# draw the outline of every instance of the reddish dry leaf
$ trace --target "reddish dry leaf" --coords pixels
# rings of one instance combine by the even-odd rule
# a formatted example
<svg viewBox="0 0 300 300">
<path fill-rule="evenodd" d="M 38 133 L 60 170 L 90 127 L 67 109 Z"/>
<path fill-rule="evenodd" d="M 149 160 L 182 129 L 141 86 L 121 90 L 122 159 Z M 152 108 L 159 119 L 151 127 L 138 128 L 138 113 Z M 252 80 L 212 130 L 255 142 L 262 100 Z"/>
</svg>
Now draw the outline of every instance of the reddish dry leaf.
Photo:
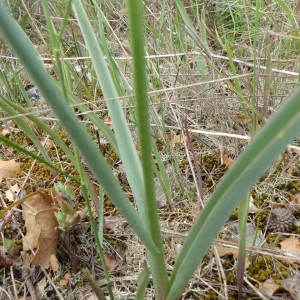
<svg viewBox="0 0 300 300">
<path fill-rule="evenodd" d="M 58 234 L 56 229 L 58 225 L 58 223 L 54 214 L 58 209 L 52 206 L 52 197 L 44 193 L 40 193 L 29 198 L 22 204 L 23 212 L 22 216 L 25 222 L 26 234 L 23 240 L 23 250 L 26 251 L 34 250 L 35 253 L 31 260 L 31 263 L 42 266 L 47 269 L 50 265 L 50 258 L 52 254 L 55 254 L 58 241 Z"/>
<path fill-rule="evenodd" d="M 290 237 L 285 239 L 280 243 L 281 247 L 282 250 L 288 252 L 300 252 L 300 243 L 298 239 L 294 236 L 290 236 Z"/>
<path fill-rule="evenodd" d="M 3 156 L 4 155 L 7 157 L 13 156 L 14 152 L 14 149 L 13 148 L 5 147 L 2 149 Z"/>
<path fill-rule="evenodd" d="M 122 44 L 119 40 L 116 40 L 117 44 L 118 44 L 122 47 L 123 51 L 124 51 L 128 54 L 131 55 L 131 50 L 127 47 Z"/>
<path fill-rule="evenodd" d="M 15 160 L 10 160 L 8 161 L 0 161 L 0 182 L 1 182 L 3 178 L 11 178 L 15 176 L 18 171 L 19 173 L 20 169 L 20 163 L 15 162 Z"/>
<path fill-rule="evenodd" d="M 241 124 L 246 125 L 248 122 L 249 124 L 250 118 L 250 117 L 245 115 L 245 114 L 241 112 L 237 112 L 235 116 L 236 118 Z"/>
<path fill-rule="evenodd" d="M 299 17 L 300 13 L 300 2 L 299 0 L 295 9 L 296 16 L 297 14 Z"/>
<path fill-rule="evenodd" d="M 182 144 L 187 141 L 187 137 L 185 135 L 179 134 L 175 134 L 175 133 L 171 131 L 167 131 L 166 134 L 166 135 L 170 142 L 170 144 L 172 147 L 176 147 L 179 143 L 179 145 Z M 161 138 L 165 135 L 163 133 L 159 133 L 158 136 L 160 138 Z"/>
<path fill-rule="evenodd" d="M 104 256 L 105 261 L 108 271 L 110 272 L 114 271 L 117 265 L 117 261 L 114 256 L 111 255 L 106 253 Z"/>
<path fill-rule="evenodd" d="M 38 238 L 38 246 L 37 251 L 32 259 L 31 263 L 35 265 L 40 265 L 47 269 L 50 265 L 50 259 L 52 255 L 56 253 L 57 246 L 58 242 L 58 233 L 56 229 L 58 225 L 58 223 L 54 213 L 57 212 L 57 208 L 49 208 L 49 209 L 41 211 L 37 213 L 35 219 L 37 224 L 41 229 L 40 234 Z"/>
<path fill-rule="evenodd" d="M 277 285 L 273 279 L 269 279 L 262 283 L 259 283 L 259 291 L 265 294 L 272 296 L 277 290 L 281 288 L 278 284 Z"/>
<path fill-rule="evenodd" d="M 221 163 L 225 165 L 228 169 L 229 168 L 234 164 L 234 160 L 229 157 L 225 154 L 221 153 L 220 155 Z"/>
</svg>

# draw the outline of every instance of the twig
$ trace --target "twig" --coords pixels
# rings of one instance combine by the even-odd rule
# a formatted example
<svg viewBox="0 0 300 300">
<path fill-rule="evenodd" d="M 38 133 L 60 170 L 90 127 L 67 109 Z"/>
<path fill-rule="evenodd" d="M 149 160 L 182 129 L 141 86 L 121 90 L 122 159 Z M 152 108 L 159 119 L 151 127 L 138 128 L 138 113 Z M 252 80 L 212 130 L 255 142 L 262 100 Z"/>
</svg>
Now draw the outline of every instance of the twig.
<svg viewBox="0 0 300 300">
<path fill-rule="evenodd" d="M 82 268 L 82 272 L 85 277 L 88 281 L 96 295 L 99 300 L 106 300 L 106 298 L 103 291 L 99 285 L 97 283 L 91 274 L 88 270 L 89 269 L 84 268 L 83 270 Z"/>
<path fill-rule="evenodd" d="M 147 59 L 160 59 L 187 56 L 198 56 L 200 55 L 207 56 L 207 55 L 201 52 L 195 51 L 190 51 L 192 52 L 175 53 L 156 55 L 149 55 L 144 57 Z M 270 70 L 275 73 L 278 73 L 293 76 L 299 76 L 299 73 L 290 71 L 273 68 Z M 70 57 L 60 58 L 66 61 L 90 60 L 90 56 L 83 56 L 81 57 Z M 249 67 L 254 67 L 254 64 L 238 59 L 233 58 L 232 61 Z M 212 58 L 223 60 L 229 60 L 229 58 L 225 56 L 209 53 L 209 57 Z M 132 60 L 132 56 L 122 56 L 120 57 L 116 57 L 113 59 L 118 60 Z M 1 58 L 12 60 L 18 60 L 18 58 L 12 56 L 0 55 L 0 59 Z M 52 59 L 52 57 L 40 57 L 39 59 L 43 61 L 48 61 Z M 256 69 L 264 70 L 268 67 L 260 65 L 256 65 Z M 103 58 L 107 59 L 106 57 Z"/>
<path fill-rule="evenodd" d="M 193 157 L 195 167 L 197 176 L 197 188 L 200 198 L 199 200 L 200 204 L 200 212 L 204 207 L 203 201 L 204 199 L 203 186 L 201 170 L 197 158 L 196 154 L 194 150 L 189 132 L 187 121 L 187 117 L 185 117 L 185 122 L 184 120 L 185 126 L 185 133 L 187 138 L 187 142 Z"/>
</svg>

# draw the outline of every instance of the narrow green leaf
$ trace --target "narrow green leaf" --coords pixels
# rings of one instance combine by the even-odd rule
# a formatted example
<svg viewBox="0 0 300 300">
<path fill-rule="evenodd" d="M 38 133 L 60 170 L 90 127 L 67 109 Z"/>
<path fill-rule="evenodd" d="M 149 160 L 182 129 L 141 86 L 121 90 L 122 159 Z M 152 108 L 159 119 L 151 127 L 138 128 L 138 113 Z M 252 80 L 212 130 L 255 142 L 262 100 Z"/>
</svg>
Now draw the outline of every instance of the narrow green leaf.
<svg viewBox="0 0 300 300">
<path fill-rule="evenodd" d="M 82 127 L 77 118 L 66 102 L 59 87 L 46 71 L 41 61 L 38 60 L 38 54 L 35 48 L 23 31 L 9 13 L 2 2 L 0 2 L 0 30 L 3 34 L 4 38 L 8 41 L 13 50 L 18 56 L 32 78 L 36 83 L 42 94 L 56 115 L 74 143 L 81 153 L 83 157 L 96 177 L 105 189 L 110 198 L 124 216 L 148 249 L 154 253 L 158 251 L 148 230 L 145 225 L 135 211 L 116 180 L 109 166 L 95 144 L 89 136 L 86 130 Z"/>
<path fill-rule="evenodd" d="M 239 232 L 240 242 L 238 255 L 237 274 L 238 300 L 242 299 L 242 291 L 244 280 L 245 265 L 246 259 L 246 251 L 247 229 L 247 222 L 250 199 L 251 194 L 248 191 L 246 195 L 242 201 L 240 202 L 238 216 Z"/>
<path fill-rule="evenodd" d="M 140 211 L 143 212 L 143 199 L 145 198 L 144 187 L 144 183 L 140 161 L 128 126 L 121 106 L 119 102 L 119 97 L 105 61 L 96 36 L 87 17 L 80 0 L 73 0 L 73 7 L 80 26 L 93 63 L 94 68 L 102 89 L 104 97 L 107 101 L 106 102 L 113 124 L 119 151 L 121 159 L 124 165 L 127 175 L 128 180 L 133 191 L 134 197 Z"/>
<path fill-rule="evenodd" d="M 148 257 L 155 288 L 155 294 L 157 299 L 165 299 L 169 288 L 169 281 L 165 265 L 162 238 L 157 211 L 157 207 L 155 195 L 153 163 L 152 154 L 152 137 L 150 131 L 150 119 L 148 111 L 149 104 L 148 99 L 148 85 L 146 67 L 144 43 L 144 36 L 145 32 L 144 25 L 144 4 L 142 0 L 127 0 L 128 16 L 129 26 L 131 41 L 131 49 L 133 57 L 134 81 L 134 86 L 136 107 L 135 111 L 136 113 L 140 144 L 143 176 L 145 185 L 144 187 L 145 191 L 143 219 L 159 251 L 156 255 L 147 250 Z"/>
<path fill-rule="evenodd" d="M 48 154 L 38 138 L 34 132 L 30 127 L 23 119 L 22 117 L 18 117 L 18 112 L 17 112 L 8 104 L 6 102 L 1 96 L 0 99 L 0 107 L 2 107 L 9 115 L 14 117 L 14 121 L 18 126 L 18 127 L 24 131 L 24 132 L 31 140 L 40 152 L 44 158 L 44 159 L 50 163 L 52 163 L 52 162 Z"/>
<path fill-rule="evenodd" d="M 138 279 L 136 297 L 137 300 L 142 300 L 146 299 L 146 289 L 149 283 L 149 279 L 150 273 L 148 268 L 145 268 L 139 275 Z"/>
</svg>

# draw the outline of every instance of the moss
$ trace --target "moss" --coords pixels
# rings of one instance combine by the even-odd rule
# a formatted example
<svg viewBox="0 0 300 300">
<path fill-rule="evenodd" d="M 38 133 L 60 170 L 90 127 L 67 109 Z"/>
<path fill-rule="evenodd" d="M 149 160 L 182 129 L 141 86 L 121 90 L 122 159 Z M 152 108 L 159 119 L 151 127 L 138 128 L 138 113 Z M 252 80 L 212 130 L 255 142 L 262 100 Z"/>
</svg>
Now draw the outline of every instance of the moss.
<svg viewBox="0 0 300 300">
<path fill-rule="evenodd" d="M 275 280 L 281 280 L 282 278 L 286 278 L 289 276 L 290 272 L 288 269 L 288 264 L 284 263 L 273 258 L 269 256 L 265 256 L 259 255 L 252 261 L 248 267 L 248 274 L 256 280 L 260 282 L 263 282 L 268 279 L 271 278 Z"/>
</svg>

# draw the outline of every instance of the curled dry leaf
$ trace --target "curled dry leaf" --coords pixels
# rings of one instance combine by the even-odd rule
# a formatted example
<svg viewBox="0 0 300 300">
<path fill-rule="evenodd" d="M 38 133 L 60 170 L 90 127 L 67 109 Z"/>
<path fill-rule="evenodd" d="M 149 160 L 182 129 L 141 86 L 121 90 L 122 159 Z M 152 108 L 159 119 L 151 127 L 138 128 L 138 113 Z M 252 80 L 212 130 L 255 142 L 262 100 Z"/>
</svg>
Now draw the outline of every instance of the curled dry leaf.
<svg viewBox="0 0 300 300">
<path fill-rule="evenodd" d="M 18 163 L 14 160 L 11 160 L 7 161 L 0 161 L 0 182 L 5 178 L 11 178 L 15 176 L 18 171 L 19 173 L 20 169 L 20 163 Z"/>
<path fill-rule="evenodd" d="M 55 272 L 57 272 L 59 268 L 59 265 L 57 257 L 53 254 L 50 256 L 50 261 L 51 269 Z"/>
<path fill-rule="evenodd" d="M 219 256 L 221 257 L 228 256 L 233 256 L 234 258 L 238 258 L 238 250 L 237 248 L 229 247 L 224 246 L 219 244 L 216 244 L 215 246 Z"/>
<path fill-rule="evenodd" d="M 281 284 L 291 295 L 294 300 L 296 300 L 300 299 L 300 274 L 298 273 L 294 274 L 294 275 L 282 280 Z"/>
<path fill-rule="evenodd" d="M 16 197 L 18 193 L 21 189 L 18 185 L 19 184 L 14 184 L 16 185 L 11 186 L 9 190 L 5 191 L 5 195 L 8 201 L 10 202 L 14 202 L 16 199 Z"/>
<path fill-rule="evenodd" d="M 115 270 L 117 266 L 117 261 L 115 257 L 116 256 L 111 255 L 107 253 L 105 253 L 104 256 L 105 261 L 108 271 L 111 272 Z"/>
<path fill-rule="evenodd" d="M 267 295 L 272 296 L 273 296 L 274 293 L 281 288 L 278 284 L 275 283 L 274 279 L 270 278 L 272 279 L 267 279 L 265 282 L 261 283 L 259 283 L 259 291 Z"/>
<path fill-rule="evenodd" d="M 229 168 L 234 164 L 234 160 L 230 158 L 230 157 L 223 153 L 220 153 L 220 155 L 221 163 L 225 165 L 228 169 Z"/>
<path fill-rule="evenodd" d="M 241 124 L 243 125 L 247 125 L 250 121 L 251 123 L 251 119 L 250 116 L 246 115 L 242 112 L 237 112 L 235 116 L 237 121 Z"/>
<path fill-rule="evenodd" d="M 299 263 L 300 253 L 300 243 L 297 237 L 293 236 L 290 236 L 282 241 L 280 244 L 281 245 L 281 249 L 286 252 L 286 255 L 288 255 L 292 257 L 295 257 L 299 260 L 287 259 L 288 262 L 293 263 L 298 261 Z"/>
<path fill-rule="evenodd" d="M 22 216 L 25 222 L 26 234 L 23 240 L 23 251 L 34 251 L 34 255 L 31 260 L 31 263 L 45 267 L 43 268 L 48 268 L 50 264 L 50 258 L 52 254 L 55 254 L 58 241 L 58 234 L 56 229 L 58 225 L 58 223 L 54 214 L 58 209 L 52 206 L 52 197 L 44 193 L 39 193 L 29 198 L 22 204 L 23 212 Z"/>
<path fill-rule="evenodd" d="M 48 283 L 46 277 L 43 277 L 35 286 L 35 292 L 38 298 L 39 299 L 43 299 L 43 295 L 45 291 L 45 289 Z"/>
<path fill-rule="evenodd" d="M 123 217 L 119 216 L 109 216 L 105 218 L 105 224 L 106 228 L 111 230 L 116 231 L 116 229 L 120 228 L 124 228 L 128 224 L 126 220 Z"/>
<path fill-rule="evenodd" d="M 291 199 L 290 206 L 295 210 L 300 210 L 300 194 L 298 193 L 296 194 L 289 194 L 289 195 L 290 201 Z"/>
</svg>

